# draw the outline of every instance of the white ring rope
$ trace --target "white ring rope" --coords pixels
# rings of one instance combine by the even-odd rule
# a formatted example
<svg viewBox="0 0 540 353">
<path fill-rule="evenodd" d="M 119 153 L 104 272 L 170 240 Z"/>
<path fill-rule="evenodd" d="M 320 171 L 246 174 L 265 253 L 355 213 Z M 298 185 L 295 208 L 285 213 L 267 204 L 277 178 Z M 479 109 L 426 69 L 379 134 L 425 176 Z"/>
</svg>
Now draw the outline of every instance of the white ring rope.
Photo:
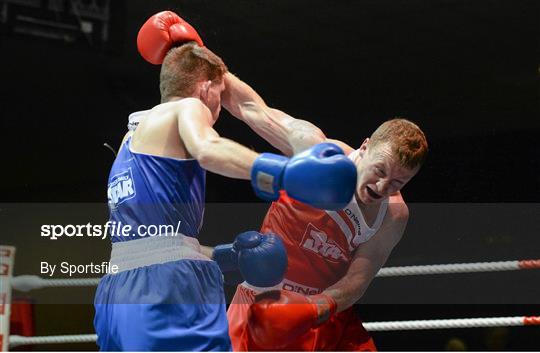
<svg viewBox="0 0 540 353">
<path fill-rule="evenodd" d="M 469 328 L 495 327 L 510 326 L 523 326 L 540 325 L 540 316 L 516 316 L 514 317 L 473 318 L 461 319 L 424 320 L 402 321 L 374 322 L 363 323 L 364 327 L 369 331 L 421 330 L 434 329 Z M 11 348 L 22 345 L 41 344 L 80 343 L 89 343 L 96 342 L 97 335 L 93 334 L 86 334 L 82 335 L 41 336 L 29 337 L 11 335 L 9 344 Z"/>
<path fill-rule="evenodd" d="M 415 266 L 393 267 L 382 268 L 377 274 L 377 277 L 404 276 L 415 275 L 445 274 L 454 273 L 486 272 L 507 271 L 513 270 L 536 269 L 540 268 L 540 259 L 535 260 L 521 260 L 509 261 L 489 262 L 467 263 L 433 265 Z"/>
<path fill-rule="evenodd" d="M 78 343 L 89 343 L 96 342 L 97 338 L 97 334 L 82 334 L 78 335 L 70 335 L 48 336 L 37 336 L 29 337 L 14 335 L 10 336 L 9 344 L 11 348 L 18 346 L 24 345 L 43 344 L 55 344 Z"/>
<path fill-rule="evenodd" d="M 389 267 L 382 268 L 377 274 L 376 277 L 385 277 L 419 275 L 483 272 L 490 272 L 515 270 L 536 269 L 540 269 L 540 259 L 534 260 L 523 260 L 490 262 L 466 263 L 417 266 Z M 12 287 L 17 290 L 25 292 L 32 290 L 50 287 L 72 287 L 95 286 L 99 283 L 99 278 L 83 278 L 61 279 L 46 279 L 31 275 L 23 275 L 12 278 Z"/>
<path fill-rule="evenodd" d="M 13 288 L 19 291 L 26 292 L 37 289 L 53 287 L 73 287 L 96 286 L 98 285 L 100 278 L 81 278 L 59 279 L 46 279 L 33 275 L 20 275 L 12 278 L 12 284 Z"/>
<path fill-rule="evenodd" d="M 363 324 L 367 331 L 384 331 L 407 330 L 447 329 L 454 328 L 471 328 L 490 327 L 513 326 L 519 326 L 540 325 L 540 316 L 529 316 L 527 317 L 519 316 L 513 317 L 476 318 L 456 319 L 426 320 L 400 321 L 374 322 L 365 323 Z"/>
</svg>

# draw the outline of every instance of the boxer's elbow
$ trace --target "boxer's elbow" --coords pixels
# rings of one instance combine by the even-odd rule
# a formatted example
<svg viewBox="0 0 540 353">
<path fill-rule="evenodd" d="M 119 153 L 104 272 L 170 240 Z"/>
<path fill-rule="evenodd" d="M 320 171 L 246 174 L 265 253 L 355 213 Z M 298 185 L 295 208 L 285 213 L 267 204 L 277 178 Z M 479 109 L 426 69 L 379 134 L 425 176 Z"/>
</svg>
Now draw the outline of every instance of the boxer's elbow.
<svg viewBox="0 0 540 353">
<path fill-rule="evenodd" d="M 215 164 L 218 157 L 218 153 L 221 137 L 210 137 L 199 142 L 191 152 L 190 150 L 191 155 L 198 161 L 202 168 L 207 169 Z"/>
<path fill-rule="evenodd" d="M 326 141 L 326 137 L 322 130 L 313 124 L 307 121 L 298 119 L 294 119 L 289 125 L 289 129 L 291 132 L 289 138 L 294 154 L 299 153 L 315 145 Z"/>
</svg>

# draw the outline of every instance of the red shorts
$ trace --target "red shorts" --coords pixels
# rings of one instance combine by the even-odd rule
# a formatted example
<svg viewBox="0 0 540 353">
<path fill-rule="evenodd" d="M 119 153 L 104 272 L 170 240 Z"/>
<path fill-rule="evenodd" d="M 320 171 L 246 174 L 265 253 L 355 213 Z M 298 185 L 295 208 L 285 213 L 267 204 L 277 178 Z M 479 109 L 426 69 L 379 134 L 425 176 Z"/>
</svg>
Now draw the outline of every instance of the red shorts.
<svg viewBox="0 0 540 353">
<path fill-rule="evenodd" d="M 377 351 L 376 347 L 368 332 L 366 331 L 353 308 L 350 308 L 335 315 L 322 325 L 309 331 L 291 344 L 274 350 L 281 351 Z M 253 303 L 254 292 L 246 287 L 239 285 L 227 314 L 229 322 L 229 331 L 234 351 L 262 351 L 251 339 L 247 326 L 247 315 L 250 304 Z"/>
</svg>

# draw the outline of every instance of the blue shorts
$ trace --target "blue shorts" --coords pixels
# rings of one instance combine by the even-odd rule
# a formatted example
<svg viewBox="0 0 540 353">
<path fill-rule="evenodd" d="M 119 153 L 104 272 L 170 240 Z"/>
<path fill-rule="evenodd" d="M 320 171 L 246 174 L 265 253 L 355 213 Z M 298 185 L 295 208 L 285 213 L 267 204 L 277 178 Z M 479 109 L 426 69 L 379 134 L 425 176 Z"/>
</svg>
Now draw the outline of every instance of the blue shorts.
<svg viewBox="0 0 540 353">
<path fill-rule="evenodd" d="M 228 331 L 222 274 L 217 264 L 212 261 L 182 259 L 176 261 L 142 267 L 106 276 L 99 282 L 94 303 L 95 311 L 94 327 L 98 336 L 97 343 L 102 351 L 232 351 Z"/>
</svg>

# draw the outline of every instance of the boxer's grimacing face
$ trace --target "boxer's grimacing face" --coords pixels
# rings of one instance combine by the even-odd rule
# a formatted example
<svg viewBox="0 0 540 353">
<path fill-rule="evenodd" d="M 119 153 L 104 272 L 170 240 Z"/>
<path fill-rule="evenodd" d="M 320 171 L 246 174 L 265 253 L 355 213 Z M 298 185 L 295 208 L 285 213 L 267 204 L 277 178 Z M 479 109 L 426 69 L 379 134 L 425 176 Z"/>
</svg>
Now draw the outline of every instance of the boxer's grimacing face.
<svg viewBox="0 0 540 353">
<path fill-rule="evenodd" d="M 355 162 L 358 173 L 356 196 L 359 202 L 367 205 L 380 203 L 383 199 L 401 190 L 414 176 L 418 172 L 419 167 L 412 170 L 401 166 L 397 157 L 393 155 L 390 144 L 388 143 L 381 143 L 376 146 L 371 147 L 369 143 L 369 139 L 366 139 L 360 148 L 357 160 Z"/>
</svg>

